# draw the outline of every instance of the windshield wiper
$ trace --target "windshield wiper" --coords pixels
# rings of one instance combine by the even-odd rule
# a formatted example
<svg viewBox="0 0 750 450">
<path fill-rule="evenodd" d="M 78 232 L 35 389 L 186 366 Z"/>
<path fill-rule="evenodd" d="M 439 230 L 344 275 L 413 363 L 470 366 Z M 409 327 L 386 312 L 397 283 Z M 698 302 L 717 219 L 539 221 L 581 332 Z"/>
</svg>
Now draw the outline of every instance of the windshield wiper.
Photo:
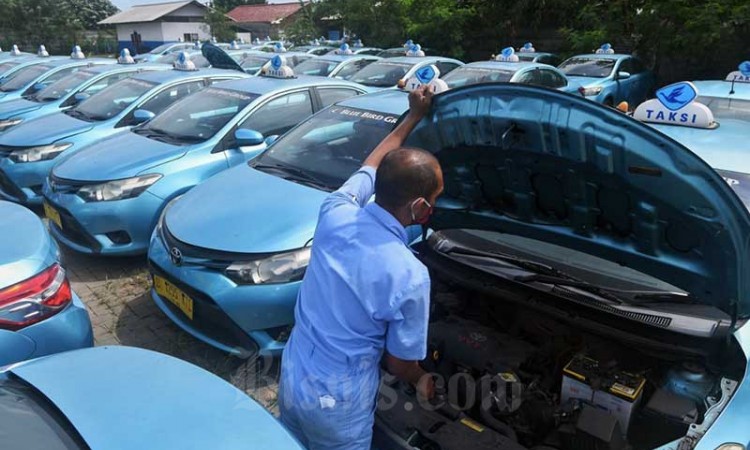
<svg viewBox="0 0 750 450">
<path fill-rule="evenodd" d="M 666 292 L 653 291 L 651 292 L 641 292 L 635 293 L 631 296 L 632 300 L 628 301 L 628 304 L 633 305 L 645 305 L 663 303 L 694 304 L 702 304 L 704 303 L 687 293 L 677 292 Z"/>
<path fill-rule="evenodd" d="M 524 283 L 535 282 L 552 285 L 559 288 L 573 288 L 590 293 L 617 304 L 631 304 L 623 299 L 619 296 L 613 293 L 612 290 L 604 288 L 579 280 L 568 277 L 560 277 L 537 274 L 526 275 L 514 277 L 513 280 Z"/>
<path fill-rule="evenodd" d="M 153 139 L 158 141 L 172 144 L 181 142 L 177 137 L 173 136 L 166 132 L 158 129 L 145 127 L 143 128 L 136 128 L 132 130 L 135 133 L 150 139 Z"/>
<path fill-rule="evenodd" d="M 547 265 L 508 254 L 496 252 L 490 252 L 460 247 L 449 249 L 447 253 L 454 254 L 459 254 L 497 259 L 507 262 L 524 269 L 540 274 L 570 279 L 567 275 L 552 267 Z"/>
<path fill-rule="evenodd" d="M 79 110 L 75 109 L 71 109 L 64 112 L 64 113 L 72 117 L 86 121 L 92 122 L 94 119 L 85 113 Z"/>
<path fill-rule="evenodd" d="M 272 164 L 256 163 L 250 166 L 261 171 L 268 170 L 273 170 L 282 173 L 285 179 L 304 183 L 326 190 L 330 190 L 331 186 L 327 183 L 304 170 L 289 166 Z"/>
</svg>

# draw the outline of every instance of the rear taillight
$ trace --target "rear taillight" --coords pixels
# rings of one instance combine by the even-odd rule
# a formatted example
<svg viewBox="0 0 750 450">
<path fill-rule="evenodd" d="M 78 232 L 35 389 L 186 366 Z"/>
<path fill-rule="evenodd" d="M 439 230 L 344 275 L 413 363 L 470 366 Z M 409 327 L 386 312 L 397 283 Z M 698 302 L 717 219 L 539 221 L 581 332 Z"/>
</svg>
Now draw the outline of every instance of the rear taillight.
<svg viewBox="0 0 750 450">
<path fill-rule="evenodd" d="M 55 264 L 37 275 L 14 285 L 0 290 L 0 329 L 18 330 L 43 320 L 57 313 L 73 300 L 70 285 L 66 277 L 64 269 L 57 264 Z"/>
</svg>

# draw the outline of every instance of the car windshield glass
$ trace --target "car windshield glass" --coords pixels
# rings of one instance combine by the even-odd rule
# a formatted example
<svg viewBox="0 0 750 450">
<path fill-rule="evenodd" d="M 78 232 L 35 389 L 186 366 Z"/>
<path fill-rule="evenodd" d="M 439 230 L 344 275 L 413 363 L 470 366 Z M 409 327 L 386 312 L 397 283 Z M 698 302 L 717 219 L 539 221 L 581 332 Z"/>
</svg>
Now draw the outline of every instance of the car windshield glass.
<svg viewBox="0 0 750 450">
<path fill-rule="evenodd" d="M 0 374 L 0 434 L 3 448 L 36 448 L 50 450 L 75 450 L 88 448 L 76 431 L 54 405 L 30 385 L 10 375 Z"/>
<path fill-rule="evenodd" d="M 365 159 L 393 128 L 398 120 L 398 115 L 334 105 L 304 122 L 286 134 L 264 153 L 255 160 L 258 164 L 277 166 L 287 166 L 299 171 L 303 171 L 315 179 L 323 180 L 331 190 L 336 189 L 354 172 L 360 167 Z"/>
<path fill-rule="evenodd" d="M 322 76 L 326 77 L 338 66 L 339 62 L 322 59 L 310 59 L 296 66 L 294 69 L 295 74 L 300 75 Z"/>
<path fill-rule="evenodd" d="M 150 138 L 167 142 L 188 144 L 202 142 L 212 137 L 234 117 L 254 100 L 258 98 L 258 94 L 209 87 L 175 103 L 148 123 L 133 131 Z"/>
<path fill-rule="evenodd" d="M 169 49 L 173 46 L 174 46 L 174 43 L 167 43 L 159 46 L 155 48 L 148 53 L 153 54 L 160 54 L 165 51 Z"/>
<path fill-rule="evenodd" d="M 252 55 L 248 56 L 241 61 L 240 64 L 242 68 L 249 72 L 254 72 L 258 71 L 271 59 L 273 55 L 264 56 L 260 55 L 256 56 Z"/>
<path fill-rule="evenodd" d="M 66 112 L 70 115 L 94 121 L 102 121 L 116 116 L 146 92 L 158 84 L 156 83 L 132 78 L 128 78 L 120 81 L 110 86 L 95 94 L 76 107 Z"/>
<path fill-rule="evenodd" d="M 55 82 L 44 88 L 34 95 L 33 99 L 36 101 L 43 102 L 57 100 L 66 95 L 79 86 L 96 75 L 96 73 L 87 71 L 78 71 L 62 78 Z"/>
<path fill-rule="evenodd" d="M 562 63 L 559 67 L 567 76 L 578 76 L 600 78 L 606 77 L 610 75 L 614 67 L 616 61 L 614 59 L 602 58 L 592 58 L 574 57 L 576 58 L 571 58 Z"/>
<path fill-rule="evenodd" d="M 697 101 L 709 107 L 713 114 L 715 119 L 720 123 L 722 119 L 728 119 L 741 120 L 750 122 L 750 100 L 736 99 L 720 97 L 699 96 Z"/>
<path fill-rule="evenodd" d="M 348 80 L 369 86 L 380 87 L 388 87 L 397 85 L 398 81 L 404 77 L 413 66 L 406 63 L 377 62 L 371 64 L 347 78 Z"/>
<path fill-rule="evenodd" d="M 455 88 L 463 86 L 489 82 L 509 82 L 516 71 L 490 69 L 470 67 L 461 67 L 447 74 L 444 79 L 450 88 Z"/>
<path fill-rule="evenodd" d="M 50 66 L 39 64 L 41 65 L 33 65 L 19 70 L 5 78 L 0 85 L 0 91 L 6 92 L 18 90 L 24 87 L 47 71 L 51 69 Z"/>
<path fill-rule="evenodd" d="M 533 62 L 536 56 L 531 54 L 517 53 L 516 54 L 521 62 Z"/>
<path fill-rule="evenodd" d="M 0 64 L 0 74 L 1 74 L 15 67 L 21 63 L 18 62 L 6 62 Z"/>
</svg>

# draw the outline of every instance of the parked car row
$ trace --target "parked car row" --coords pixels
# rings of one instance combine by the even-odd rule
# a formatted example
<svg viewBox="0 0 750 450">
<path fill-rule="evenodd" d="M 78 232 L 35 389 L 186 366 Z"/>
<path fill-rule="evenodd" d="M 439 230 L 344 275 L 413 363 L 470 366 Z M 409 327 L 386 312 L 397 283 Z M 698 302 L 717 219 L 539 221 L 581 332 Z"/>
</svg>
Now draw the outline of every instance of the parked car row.
<svg viewBox="0 0 750 450">
<path fill-rule="evenodd" d="M 487 395 L 529 392 L 509 409 L 497 402 L 480 411 L 446 412 L 394 407 L 378 412 L 378 448 L 550 447 L 567 450 L 591 439 L 641 448 L 713 448 L 750 439 L 736 425 L 748 404 L 748 274 L 745 259 L 750 223 L 742 144 L 750 131 L 750 62 L 720 81 L 685 83 L 664 88 L 644 103 L 654 81 L 635 59 L 604 46 L 595 54 L 574 57 L 554 68 L 530 45 L 505 49 L 491 61 L 466 64 L 408 47 L 410 55 L 385 59 L 344 48 L 299 62 L 278 42 L 273 53 L 204 44 L 199 52 L 211 68 L 200 67 L 186 51 L 177 52 L 171 65 L 134 61 L 126 53 L 117 61 L 11 55 L 0 86 L 17 79 L 19 98 L 0 98 L 0 197 L 0 212 L 14 220 L 0 222 L 0 366 L 0 392 L 12 392 L 45 423 L 65 426 L 49 438 L 92 448 L 130 448 L 146 441 L 127 421 L 109 430 L 90 411 L 106 415 L 139 408 L 159 395 L 167 406 L 151 412 L 157 417 L 180 406 L 190 394 L 181 388 L 117 396 L 111 408 L 76 401 L 74 385 L 52 385 L 49 377 L 83 369 L 94 390 L 140 378 L 184 380 L 184 387 L 203 382 L 216 410 L 240 409 L 267 426 L 231 424 L 214 432 L 225 440 L 206 445 L 231 448 L 242 441 L 272 448 L 295 448 L 294 440 L 257 405 L 204 372 L 167 357 L 135 349 L 99 348 L 19 363 L 26 359 L 93 345 L 84 305 L 70 289 L 55 242 L 78 252 L 111 256 L 147 253 L 154 303 L 185 332 L 232 355 L 279 355 L 293 320 L 293 306 L 309 260 L 318 211 L 323 199 L 351 175 L 406 111 L 408 90 L 427 83 L 438 93 L 433 110 L 409 141 L 436 154 L 444 170 L 446 188 L 427 233 L 410 228 L 415 249 L 437 280 L 427 367 L 448 377 L 463 372 L 476 382 L 501 372 L 511 387 L 495 385 Z M 219 427 L 206 411 L 168 428 L 176 449 L 207 435 L 177 435 L 186 422 Z M 34 214 L 17 204 L 42 205 L 54 241 Z M 392 384 L 395 402 L 417 404 L 412 391 Z M 622 100 L 638 105 L 631 117 L 610 107 Z M 120 368 L 120 373 L 102 374 L 98 363 Z M 594 422 L 612 430 L 606 437 L 592 431 Z M 243 61 L 260 55 L 269 57 L 253 67 Z M 22 78 L 25 68 L 46 67 Z M 10 435 L 21 442 L 24 427 Z"/>
</svg>

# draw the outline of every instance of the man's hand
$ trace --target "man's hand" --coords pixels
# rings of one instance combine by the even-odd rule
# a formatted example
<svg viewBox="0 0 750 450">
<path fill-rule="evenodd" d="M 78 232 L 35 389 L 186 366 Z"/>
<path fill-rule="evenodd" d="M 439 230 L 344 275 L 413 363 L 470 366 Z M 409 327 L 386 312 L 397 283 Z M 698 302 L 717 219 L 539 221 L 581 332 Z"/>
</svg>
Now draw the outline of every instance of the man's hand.
<svg viewBox="0 0 750 450">
<path fill-rule="evenodd" d="M 418 395 L 427 400 L 431 400 L 435 394 L 435 385 L 433 376 L 428 373 L 424 373 L 419 380 L 416 386 L 416 388 Z"/>
<path fill-rule="evenodd" d="M 414 115 L 417 120 L 420 120 L 427 115 L 431 107 L 434 94 L 429 85 L 423 85 L 409 93 L 409 99 L 410 114 Z"/>
</svg>

